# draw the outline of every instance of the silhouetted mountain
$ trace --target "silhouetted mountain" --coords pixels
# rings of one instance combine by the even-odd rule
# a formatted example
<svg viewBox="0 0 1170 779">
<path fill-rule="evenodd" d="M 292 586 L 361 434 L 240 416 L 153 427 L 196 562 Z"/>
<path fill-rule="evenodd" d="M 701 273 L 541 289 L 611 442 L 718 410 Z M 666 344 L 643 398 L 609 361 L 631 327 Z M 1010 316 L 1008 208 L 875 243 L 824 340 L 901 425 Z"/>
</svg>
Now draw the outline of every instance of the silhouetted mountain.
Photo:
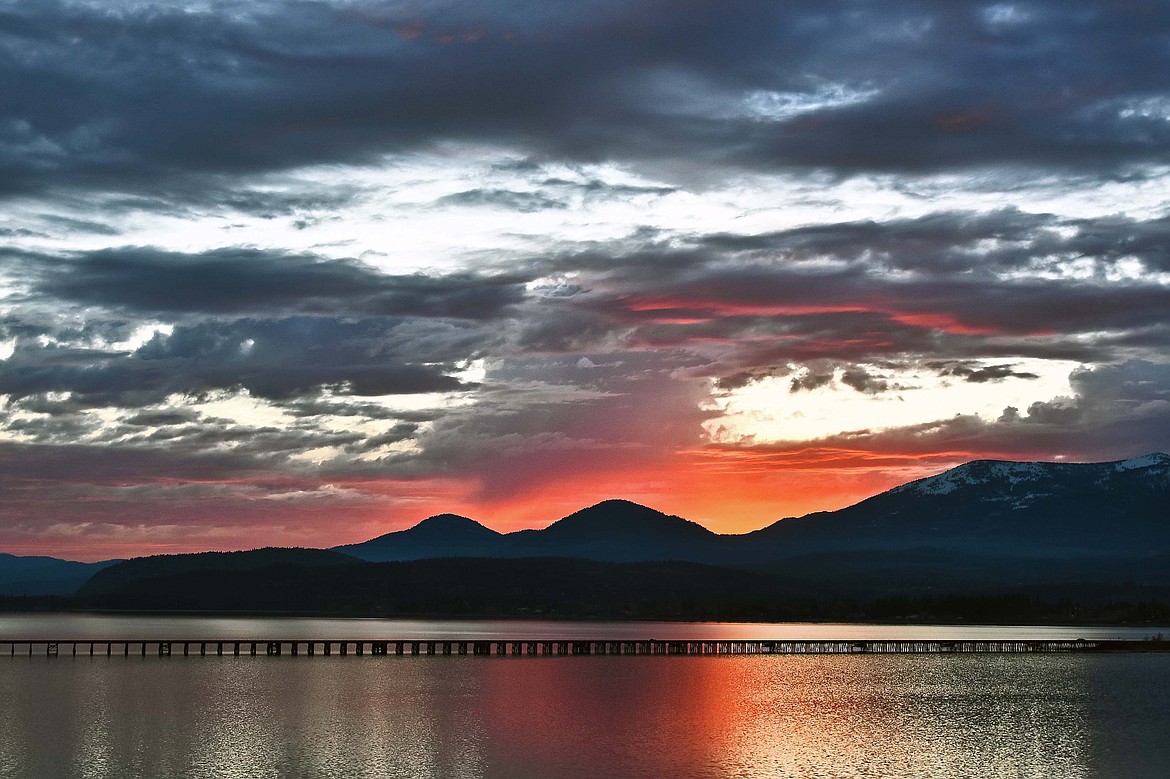
<svg viewBox="0 0 1170 779">
<path fill-rule="evenodd" d="M 722 537 L 696 523 L 625 500 L 608 500 L 569 515 L 542 530 L 528 530 L 506 535 L 508 556 L 540 556 L 573 557 L 615 562 L 679 560 L 706 561 L 719 556 L 718 544 Z"/>
<path fill-rule="evenodd" d="M 71 595 L 97 572 L 121 561 L 113 560 L 90 563 L 75 562 L 42 556 L 17 556 L 0 553 L 0 595 Z"/>
<path fill-rule="evenodd" d="M 743 550 L 755 549 L 779 556 L 831 551 L 894 551 L 927 547 L 946 551 L 1008 558 L 1061 559 L 1115 557 L 1143 557 L 1170 550 L 1170 455 L 1156 454 L 1125 461 L 1093 464 L 974 461 L 929 478 L 914 481 L 841 510 L 782 520 L 738 540 Z"/>
<path fill-rule="evenodd" d="M 355 558 L 332 550 L 293 548 L 265 548 L 254 550 L 235 552 L 212 552 L 142 557 L 120 562 L 96 573 L 79 590 L 80 595 L 91 597 L 129 586 L 136 586 L 140 581 L 176 575 L 262 571 L 277 568 L 303 570 L 358 563 Z"/>
<path fill-rule="evenodd" d="M 574 513 L 543 529 L 501 534 L 464 517 L 440 514 L 406 530 L 330 551 L 278 549 L 140 558 L 101 569 L 81 591 L 84 602 L 124 607 L 313 610 L 353 613 L 517 613 L 517 609 L 562 609 L 575 614 L 617 613 L 660 582 L 639 584 L 638 577 L 664 571 L 665 582 L 676 582 L 682 570 L 710 581 L 736 582 L 748 588 L 734 606 L 706 604 L 704 614 L 741 615 L 779 598 L 819 602 L 939 597 L 954 593 L 996 597 L 1043 593 L 1049 600 L 1070 593 L 1083 600 L 1091 596 L 1170 603 L 1170 455 L 1156 454 L 1125 461 L 1091 464 L 978 461 L 894 489 L 841 510 L 785 519 L 745 536 L 718 535 L 692 522 L 623 500 L 606 501 Z M 537 591 L 559 586 L 555 567 L 571 565 L 564 559 L 527 562 L 513 558 L 576 558 L 568 570 L 601 575 L 599 590 Z M 384 589 L 413 586 L 410 575 L 434 576 L 435 598 Z M 420 561 L 412 568 L 373 568 L 354 559 Z M 259 588 L 270 596 L 234 595 L 221 583 L 235 581 Z M 626 568 L 584 566 L 581 559 L 610 563 L 639 563 Z M 181 592 L 186 586 L 212 587 L 216 597 Z M 662 600 L 644 613 L 675 613 Z M 382 587 L 381 601 L 362 590 L 364 586 Z M 461 600 L 459 588 L 488 588 Z M 441 571 L 463 572 L 446 580 Z M 488 579 L 503 575 L 511 585 Z"/>
<path fill-rule="evenodd" d="M 1170 550 L 1170 455 L 1156 454 L 1125 461 L 1093 464 L 974 461 L 938 475 L 907 484 L 840 510 L 781 520 L 758 531 L 739 536 L 718 535 L 693 522 L 624 500 L 609 500 L 574 513 L 544 528 L 501 535 L 467 519 L 448 515 L 425 520 L 416 527 L 338 550 L 369 560 L 402 560 L 435 557 L 504 557 L 559 556 L 618 562 L 668 560 L 747 566 L 799 558 L 824 566 L 823 554 L 868 553 L 854 560 L 853 574 L 892 575 L 902 566 L 905 574 L 935 570 L 937 579 L 962 580 L 961 571 L 986 582 L 1030 561 L 1051 561 L 1040 569 L 1056 575 L 1063 561 L 1079 561 L 1103 571 L 1110 559 L 1140 560 Z"/>
<path fill-rule="evenodd" d="M 703 561 L 717 553 L 718 535 L 696 523 L 625 500 L 607 500 L 561 519 L 541 530 L 529 530 L 500 534 L 468 518 L 447 514 L 431 517 L 406 530 L 389 533 L 363 543 L 336 547 L 335 550 L 372 562 L 399 561 L 445 557 L 571 557 L 613 562 L 671 560 Z"/>
<path fill-rule="evenodd" d="M 335 547 L 334 550 L 364 560 L 378 562 L 447 557 L 492 557 L 501 555 L 506 545 L 503 535 L 468 518 L 452 514 L 442 514 L 427 518 L 409 529 L 388 533 L 362 543 Z"/>
</svg>

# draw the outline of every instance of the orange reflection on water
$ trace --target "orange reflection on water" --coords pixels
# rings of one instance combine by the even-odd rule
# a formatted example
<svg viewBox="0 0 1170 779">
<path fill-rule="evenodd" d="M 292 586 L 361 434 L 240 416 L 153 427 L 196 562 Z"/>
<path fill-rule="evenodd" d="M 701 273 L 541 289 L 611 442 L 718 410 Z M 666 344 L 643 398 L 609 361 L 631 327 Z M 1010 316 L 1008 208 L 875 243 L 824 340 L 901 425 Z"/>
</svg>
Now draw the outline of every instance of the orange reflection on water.
<svg viewBox="0 0 1170 779">
<path fill-rule="evenodd" d="M 1017 658 L 975 660 L 976 668 L 964 658 L 874 657 L 793 657 L 579 658 L 568 661 L 556 659 L 496 663 L 486 668 L 481 692 L 488 710 L 484 724 L 493 743 L 504 744 L 510 761 L 503 776 L 577 776 L 586 763 L 599 763 L 628 776 L 891 777 L 953 777 L 1088 776 L 1080 691 L 1075 683 L 1054 687 Z M 975 669 L 982 681 L 972 688 L 968 676 Z M 1043 696 L 1042 705 L 1029 696 Z"/>
<path fill-rule="evenodd" d="M 6 658 L 0 665 L 0 777 L 253 777 L 448 777 L 496 779 L 625 777 L 971 779 L 1114 777 L 1162 779 L 1170 756 L 1170 656 L 1139 655 L 817 656 L 483 658 L 477 657 L 181 658 Z"/>
</svg>

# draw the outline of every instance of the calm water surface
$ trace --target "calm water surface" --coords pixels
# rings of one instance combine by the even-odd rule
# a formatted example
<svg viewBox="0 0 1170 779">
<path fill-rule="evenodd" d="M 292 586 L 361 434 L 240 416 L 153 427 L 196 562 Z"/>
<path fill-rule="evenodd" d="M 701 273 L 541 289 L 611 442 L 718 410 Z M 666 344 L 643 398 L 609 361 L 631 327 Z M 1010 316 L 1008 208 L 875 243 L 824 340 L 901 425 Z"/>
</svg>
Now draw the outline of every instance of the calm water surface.
<svg viewBox="0 0 1170 779">
<path fill-rule="evenodd" d="M 1170 654 L 1130 655 L 611 657 L 490 658 L 462 657 L 0 657 L 0 777 L 792 777 L 873 777 L 940 779 L 963 777 L 1170 777 Z M 0 639 L 61 627 L 61 636 L 107 636 L 133 629 L 138 636 L 203 635 L 442 637 L 576 636 L 834 638 L 972 636 L 969 629 L 885 626 L 694 625 L 571 623 L 444 623 L 312 620 L 183 620 L 61 616 L 0 618 Z M 987 637 L 1069 637 L 1103 635 L 1082 629 L 1001 628 L 980 634 Z"/>
</svg>

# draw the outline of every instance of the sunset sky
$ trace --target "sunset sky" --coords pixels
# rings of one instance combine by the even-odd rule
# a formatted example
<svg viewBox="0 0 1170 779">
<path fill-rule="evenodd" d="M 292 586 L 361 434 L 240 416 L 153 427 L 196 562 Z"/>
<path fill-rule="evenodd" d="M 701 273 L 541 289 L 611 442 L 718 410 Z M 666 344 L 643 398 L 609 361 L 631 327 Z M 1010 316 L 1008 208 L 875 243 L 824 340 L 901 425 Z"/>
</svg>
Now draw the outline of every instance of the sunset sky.
<svg viewBox="0 0 1170 779">
<path fill-rule="evenodd" d="M 0 551 L 90 559 L 173 551 L 349 543 L 408 526 L 435 512 L 461 512 L 501 531 L 538 526 L 604 498 L 623 496 L 731 533 L 855 500 L 974 458 L 1109 460 L 1170 449 L 1170 6 L 1161 1 L 970 3 L 947 0 L 622 0 L 427 2 L 0 0 Z"/>
</svg>

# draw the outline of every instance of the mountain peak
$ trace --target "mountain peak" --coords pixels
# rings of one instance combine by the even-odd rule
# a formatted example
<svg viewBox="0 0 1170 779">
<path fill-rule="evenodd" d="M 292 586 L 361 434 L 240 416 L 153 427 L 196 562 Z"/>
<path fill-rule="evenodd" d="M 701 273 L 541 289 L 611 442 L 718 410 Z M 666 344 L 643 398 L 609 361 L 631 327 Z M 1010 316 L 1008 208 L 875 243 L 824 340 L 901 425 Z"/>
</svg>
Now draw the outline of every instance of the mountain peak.
<svg viewBox="0 0 1170 779">
<path fill-rule="evenodd" d="M 428 528 L 448 528 L 460 526 L 468 526 L 473 525 L 479 527 L 485 527 L 472 519 L 464 516 L 451 513 L 440 513 L 442 514 L 433 515 L 422 520 L 409 529 Z"/>
<path fill-rule="evenodd" d="M 410 528 L 380 537 L 385 538 L 440 539 L 447 542 L 463 539 L 491 537 L 499 537 L 499 533 L 468 517 L 450 513 L 444 513 L 428 517 Z"/>
<path fill-rule="evenodd" d="M 362 559 L 374 561 L 407 560 L 431 557 L 464 556 L 489 556 L 495 551 L 502 538 L 501 534 L 469 518 L 455 514 L 445 513 L 426 518 L 408 529 L 388 533 L 361 543 L 335 547 L 335 549 Z"/>
<path fill-rule="evenodd" d="M 570 520 L 575 521 L 587 520 L 591 522 L 611 520 L 617 519 L 623 521 L 636 521 L 640 519 L 655 519 L 668 517 L 668 515 L 647 506 L 623 499 L 608 499 L 579 510 L 557 521 L 554 525 Z"/>
<path fill-rule="evenodd" d="M 575 512 L 574 515 L 595 511 L 623 511 L 633 513 L 653 514 L 657 515 L 668 516 L 650 507 L 626 499 L 616 498 L 610 498 Z"/>
<path fill-rule="evenodd" d="M 656 534 L 663 531 L 710 535 L 711 531 L 696 523 L 674 515 L 669 515 L 647 506 L 623 499 L 608 499 L 573 513 L 550 525 L 546 530 L 556 533 L 577 532 L 605 532 L 626 535 Z"/>
</svg>

